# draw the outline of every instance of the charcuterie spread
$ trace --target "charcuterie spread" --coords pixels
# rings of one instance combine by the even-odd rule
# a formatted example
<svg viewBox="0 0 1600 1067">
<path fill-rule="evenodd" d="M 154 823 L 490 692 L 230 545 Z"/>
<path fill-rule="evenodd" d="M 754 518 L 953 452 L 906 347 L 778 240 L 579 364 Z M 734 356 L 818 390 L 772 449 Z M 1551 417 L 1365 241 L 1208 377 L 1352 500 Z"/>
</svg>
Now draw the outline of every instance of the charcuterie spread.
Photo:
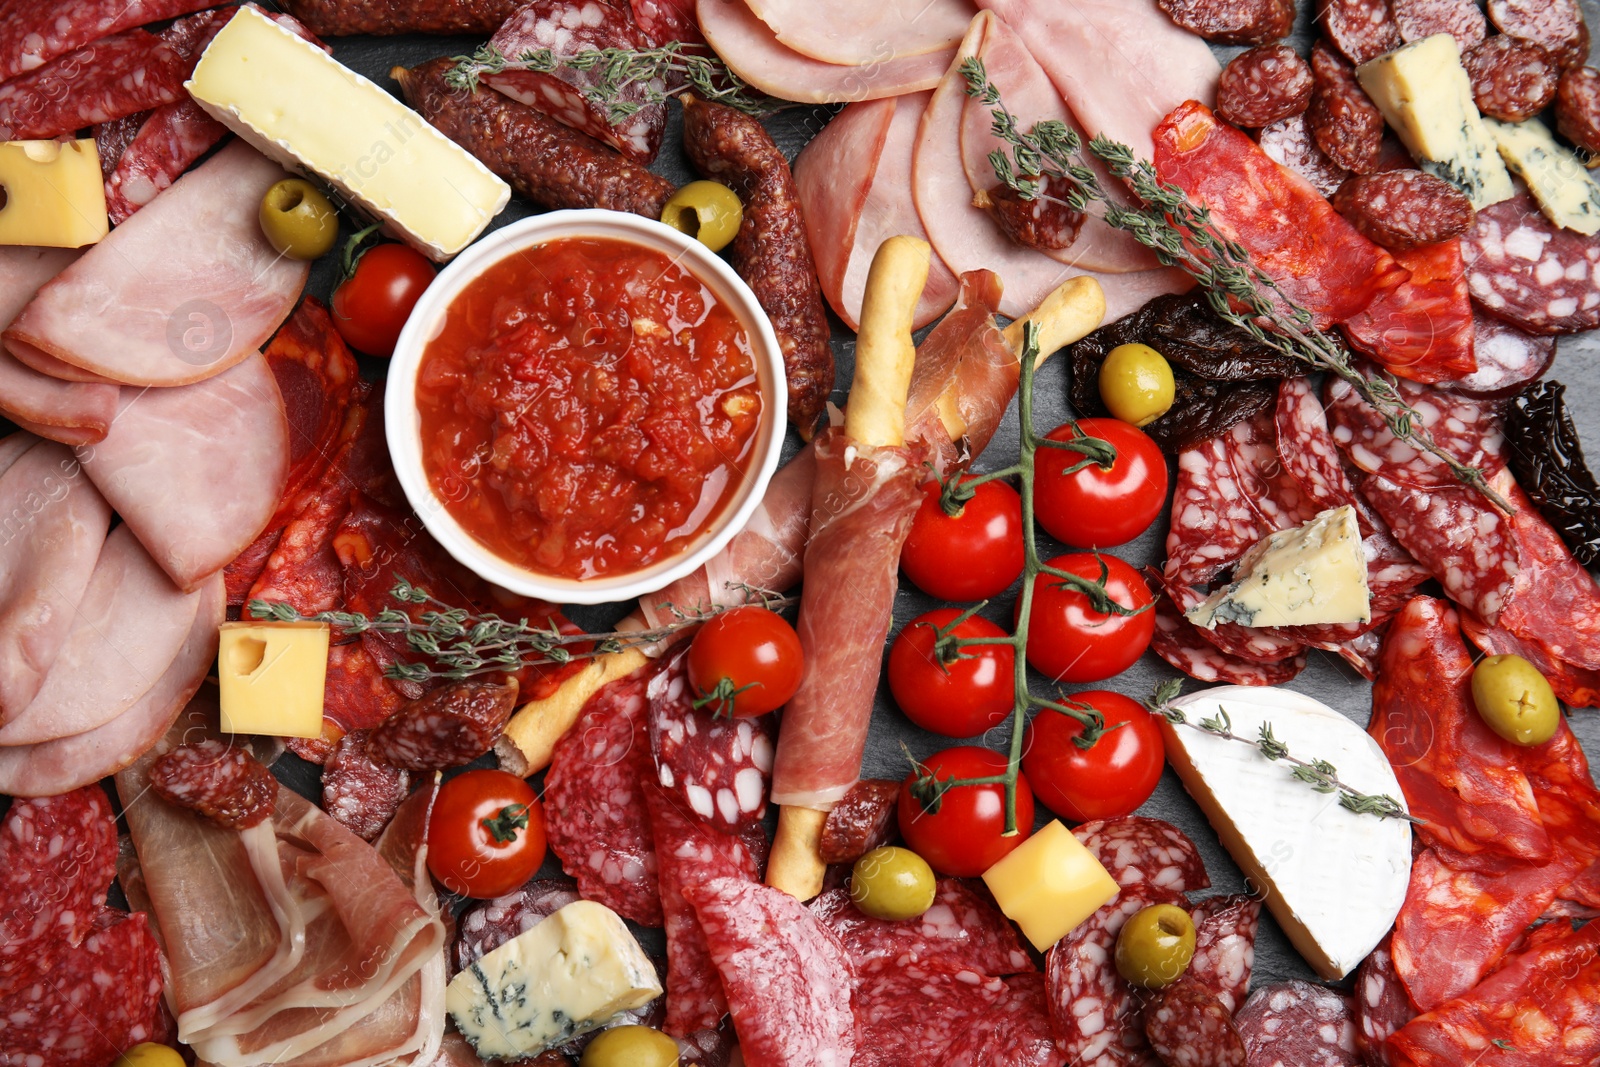
<svg viewBox="0 0 1600 1067">
<path fill-rule="evenodd" d="M 1600 641 L 1600 482 L 1584 457 L 1600 408 L 1584 382 L 1600 322 L 1600 66 L 1590 65 L 1592 0 L 277 0 L 0 0 L 0 1067 L 1456 1067 L 1595 1067 L 1600 1056 Z"/>
</svg>

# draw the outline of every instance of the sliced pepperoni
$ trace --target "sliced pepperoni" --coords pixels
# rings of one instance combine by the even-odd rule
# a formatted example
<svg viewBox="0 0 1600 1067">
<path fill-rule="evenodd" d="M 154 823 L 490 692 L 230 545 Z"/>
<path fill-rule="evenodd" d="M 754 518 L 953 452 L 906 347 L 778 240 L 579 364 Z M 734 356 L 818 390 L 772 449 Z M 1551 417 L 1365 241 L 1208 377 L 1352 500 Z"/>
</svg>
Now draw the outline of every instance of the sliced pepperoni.
<svg viewBox="0 0 1600 1067">
<path fill-rule="evenodd" d="M 392 819 L 409 792 L 411 777 L 408 771 L 388 763 L 374 762 L 371 749 L 371 734 L 367 731 L 354 731 L 341 738 L 324 764 L 322 779 L 322 799 L 324 811 L 365 841 L 375 841 Z"/>
<path fill-rule="evenodd" d="M 851 957 L 858 962 L 882 958 L 947 958 L 977 973 L 1002 976 L 1033 971 L 1035 966 L 1020 941 L 1015 927 L 987 898 L 958 880 L 940 879 L 933 905 L 919 918 L 896 923 L 868 917 L 854 907 L 845 888 L 828 890 L 811 902 L 811 910 L 840 940 Z"/>
<path fill-rule="evenodd" d="M 1327 389 L 1333 438 L 1359 468 L 1396 484 L 1421 489 L 1452 488 L 1460 484 L 1442 460 L 1395 436 L 1374 409 L 1361 398 L 1353 386 L 1342 380 L 1334 380 Z M 1412 421 L 1421 425 L 1439 447 L 1464 464 L 1480 468 L 1490 478 L 1506 467 L 1503 404 L 1402 380 L 1392 383 L 1399 397 L 1418 414 Z"/>
<path fill-rule="evenodd" d="M 1056 1067 L 1060 1062 L 1050 1024 L 1044 975 L 1029 973 L 1004 978 L 1006 993 L 993 1011 L 970 1026 L 949 1046 L 944 1064 L 982 1063 L 987 1067 Z"/>
<path fill-rule="evenodd" d="M 1600 241 L 1551 224 L 1524 188 L 1517 196 L 1479 211 L 1474 227 L 1462 238 L 1470 292 L 1475 303 L 1485 311 L 1528 332 L 1541 335 L 1569 334 L 1600 327 Z"/>
<path fill-rule="evenodd" d="M 1250 1067 L 1355 1067 L 1359 1062 L 1353 1011 L 1347 997 L 1333 990 L 1303 981 L 1293 980 L 1256 989 L 1234 1020 L 1246 1046 Z"/>
<path fill-rule="evenodd" d="M 1554 361 L 1557 343 L 1553 338 L 1531 335 L 1501 320 L 1479 313 L 1474 314 L 1474 353 L 1479 368 L 1471 374 L 1453 382 L 1441 383 L 1439 387 L 1488 399 L 1501 399 L 1511 396 L 1525 385 L 1542 377 Z"/>
<path fill-rule="evenodd" d="M 1086 822 L 1073 829 L 1074 835 L 1124 888 L 1147 885 L 1179 893 L 1208 888 L 1210 881 L 1202 858 L 1193 842 L 1176 826 L 1158 819 L 1131 815 L 1114 819 Z"/>
<path fill-rule="evenodd" d="M 465 680 L 441 686 L 407 703 L 372 730 L 368 747 L 371 758 L 394 767 L 422 771 L 464 766 L 493 749 L 517 704 L 518 687 L 514 679 L 505 684 Z"/>
<path fill-rule="evenodd" d="M 1155 631 L 1151 647 L 1164 661 L 1196 680 L 1230 684 L 1263 686 L 1283 684 L 1297 676 L 1307 664 L 1304 653 L 1277 663 L 1265 664 L 1248 661 L 1227 654 L 1200 636 L 1200 631 L 1181 614 L 1168 598 L 1161 598 L 1155 609 Z"/>
<path fill-rule="evenodd" d="M 1541 45 L 1554 56 L 1563 69 L 1584 63 L 1588 56 L 1590 37 L 1578 0 L 1489 0 L 1487 7 L 1489 20 L 1504 34 Z"/>
<path fill-rule="evenodd" d="M 947 959 L 879 958 L 859 963 L 850 1005 L 854 1016 L 857 1054 L 852 1062 L 855 1067 L 887 1067 L 904 1064 L 950 1063 L 949 1049 L 968 1029 L 984 1024 L 1010 997 L 1003 979 L 980 974 Z"/>
<path fill-rule="evenodd" d="M 1390 937 L 1386 937 L 1358 967 L 1352 994 L 1352 1001 L 1356 1022 L 1356 1038 L 1363 1062 L 1370 1067 L 1403 1067 L 1387 1044 L 1388 1038 L 1407 1024 L 1418 1014 L 1395 968 L 1390 948 Z"/>
<path fill-rule="evenodd" d="M 1399 47 L 1403 43 L 1390 13 L 1390 0 L 1319 0 L 1319 23 L 1336 48 L 1351 62 L 1358 65 Z"/>
<path fill-rule="evenodd" d="M 1556 98 L 1561 71 L 1552 56 L 1539 45 L 1501 34 L 1489 39 L 1463 54 L 1463 63 L 1471 78 L 1475 102 L 1481 113 L 1506 122 L 1525 121 L 1542 111 Z"/>
<path fill-rule="evenodd" d="M 1416 169 L 1407 167 L 1352 178 L 1344 183 L 1330 200 L 1336 210 L 1359 231 L 1376 243 L 1392 250 L 1405 250 L 1458 238 L 1472 226 L 1476 216 L 1470 200 L 1455 185 Z"/>
<path fill-rule="evenodd" d="M 1217 113 L 1238 126 L 1259 128 L 1304 112 L 1309 105 L 1314 84 L 1310 67 L 1303 58 L 1285 44 L 1258 46 L 1234 57 L 1224 68 L 1217 86 Z"/>
<path fill-rule="evenodd" d="M 1474 0 L 1390 0 L 1392 16 L 1402 40 L 1409 43 L 1441 33 L 1449 34 L 1455 38 L 1459 50 L 1464 53 L 1485 41 L 1487 22 L 1483 12 Z"/>
<path fill-rule="evenodd" d="M 1208 40 L 1222 44 L 1262 44 L 1289 36 L 1293 29 L 1295 10 L 1293 0 L 1157 0 L 1160 6 L 1176 24 Z"/>
<path fill-rule="evenodd" d="M 1198 985 L 1212 994 L 1231 1014 L 1237 1012 L 1246 1000 L 1255 957 L 1254 945 L 1260 921 L 1261 901 L 1248 895 L 1238 894 L 1211 897 L 1197 903 L 1190 909 L 1196 932 L 1195 952 L 1184 980 Z"/>
<path fill-rule="evenodd" d="M 242 829 L 259 824 L 271 815 L 277 796 L 278 785 L 271 772 L 246 749 L 211 737 L 177 747 L 158 758 L 150 769 L 150 789 L 169 803 L 193 810 L 226 829 Z"/>
<path fill-rule="evenodd" d="M 1151 1049 L 1166 1067 L 1247 1067 L 1247 1056 L 1243 1041 L 1227 1008 L 1207 990 L 1187 981 L 1179 981 L 1161 991 L 1143 1011 L 1143 1029 Z"/>
<path fill-rule="evenodd" d="M 1368 174 L 1376 170 L 1381 153 L 1384 128 L 1384 118 L 1357 81 L 1352 67 L 1331 48 L 1319 41 L 1313 48 L 1310 61 L 1315 87 L 1310 106 L 1306 114 L 1308 125 L 1317 144 L 1336 165 L 1357 174 Z"/>
<path fill-rule="evenodd" d="M 896 832 L 896 806 L 901 784 L 898 780 L 878 779 L 861 779 L 829 812 L 825 822 L 819 847 L 820 856 L 826 864 L 851 864 L 867 852 L 888 843 Z"/>
<path fill-rule="evenodd" d="M 710 707 L 694 708 L 694 694 L 687 681 L 686 648 L 675 655 L 664 670 L 654 676 L 647 691 L 649 739 L 659 784 L 698 818 L 722 832 L 735 833 L 758 824 L 765 813 L 773 759 L 775 726 L 770 717 L 757 718 L 718 716 Z"/>
<path fill-rule="evenodd" d="M 1600 70 L 1588 66 L 1578 67 L 1574 66 L 1565 72 L 1558 83 L 1556 106 L 1557 129 L 1563 136 L 1589 153 L 1600 153 Z"/>
<path fill-rule="evenodd" d="M 534 879 L 514 892 L 489 900 L 476 903 L 460 915 L 450 957 L 452 973 L 459 972 L 481 957 L 531 929 L 545 918 L 566 905 L 580 899 L 576 884 L 569 879 Z"/>
</svg>

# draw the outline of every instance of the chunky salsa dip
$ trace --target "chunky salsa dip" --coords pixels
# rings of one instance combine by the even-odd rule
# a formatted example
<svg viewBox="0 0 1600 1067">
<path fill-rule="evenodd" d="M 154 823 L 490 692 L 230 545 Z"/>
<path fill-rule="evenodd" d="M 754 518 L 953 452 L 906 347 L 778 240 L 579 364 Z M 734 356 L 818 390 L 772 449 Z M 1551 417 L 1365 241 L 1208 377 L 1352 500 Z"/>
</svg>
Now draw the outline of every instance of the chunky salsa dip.
<svg viewBox="0 0 1600 1067">
<path fill-rule="evenodd" d="M 749 336 L 732 311 L 696 276 L 661 252 L 616 239 L 578 237 L 553 240 L 495 263 L 453 299 L 441 330 L 424 351 L 417 384 L 424 466 L 432 488 L 464 529 L 500 557 L 528 569 L 571 579 L 636 571 L 674 554 L 708 527 L 731 500 L 752 453 L 761 404 Z"/>
</svg>

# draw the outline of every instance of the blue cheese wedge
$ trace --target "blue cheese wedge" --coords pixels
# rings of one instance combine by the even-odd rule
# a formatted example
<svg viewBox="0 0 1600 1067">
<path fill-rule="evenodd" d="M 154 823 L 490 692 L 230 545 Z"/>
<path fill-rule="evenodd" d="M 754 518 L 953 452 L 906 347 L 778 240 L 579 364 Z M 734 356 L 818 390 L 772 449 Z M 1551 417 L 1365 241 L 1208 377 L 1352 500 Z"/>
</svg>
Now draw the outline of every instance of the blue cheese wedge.
<svg viewBox="0 0 1600 1067">
<path fill-rule="evenodd" d="M 1501 156 L 1508 167 L 1525 181 L 1547 218 L 1556 225 L 1591 237 L 1600 231 L 1600 188 L 1573 152 L 1558 143 L 1547 126 L 1536 118 L 1516 124 L 1486 119 Z"/>
<path fill-rule="evenodd" d="M 651 962 L 619 916 L 599 903 L 579 899 L 468 966 L 451 981 L 446 991 L 446 1006 L 460 1031 L 483 1059 L 528 1057 L 599 1028 L 620 1012 L 640 1008 L 662 994 L 662 986 Z"/>
<path fill-rule="evenodd" d="M 283 166 L 320 176 L 349 200 L 385 224 L 385 230 L 437 261 L 446 259 L 470 245 L 509 201 L 510 187 L 467 152 L 386 91 L 250 7 L 240 7 L 207 47 L 185 87 L 206 112 Z"/>
<path fill-rule="evenodd" d="M 1306 962 L 1325 980 L 1338 980 L 1355 968 L 1388 931 L 1405 899 L 1411 867 L 1411 830 L 1406 820 L 1352 812 L 1341 805 L 1337 794 L 1319 792 L 1292 776 L 1293 766 L 1264 758 L 1254 744 L 1213 735 L 1202 729 L 1162 721 L 1169 763 L 1207 816 L 1223 844 Z M 1233 734 L 1254 741 L 1266 725 L 1295 758 L 1331 762 L 1340 781 L 1361 793 L 1404 800 L 1393 770 L 1376 742 L 1350 718 L 1308 697 L 1281 688 L 1227 686 L 1201 691 L 1173 702 L 1192 723 L 1224 717 Z"/>
<path fill-rule="evenodd" d="M 1469 76 L 1462 65 L 1458 45 L 1449 34 L 1434 34 L 1367 62 L 1357 69 L 1358 80 L 1423 170 L 1459 186 L 1469 197 L 1478 210 L 1512 197 L 1516 190 L 1491 134 L 1475 104 Z"/>
<path fill-rule="evenodd" d="M 1353 507 L 1347 505 L 1321 513 L 1301 527 L 1274 533 L 1250 548 L 1238 561 L 1235 580 L 1186 613 L 1187 619 L 1201 627 L 1213 630 L 1218 623 L 1234 623 L 1248 627 L 1266 627 L 1369 622 L 1371 616 L 1366 562 L 1357 518 Z"/>
</svg>

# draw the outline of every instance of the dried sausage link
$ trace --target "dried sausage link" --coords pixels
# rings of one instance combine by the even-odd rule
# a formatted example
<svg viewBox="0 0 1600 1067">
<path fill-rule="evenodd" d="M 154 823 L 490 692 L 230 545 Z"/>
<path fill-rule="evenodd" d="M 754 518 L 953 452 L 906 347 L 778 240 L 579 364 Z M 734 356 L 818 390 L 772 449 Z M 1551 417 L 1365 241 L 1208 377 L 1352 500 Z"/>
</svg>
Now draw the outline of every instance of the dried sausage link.
<svg viewBox="0 0 1600 1067">
<path fill-rule="evenodd" d="M 375 841 L 394 816 L 409 791 L 411 776 L 406 770 L 375 762 L 370 754 L 370 731 L 360 730 L 343 735 L 324 765 L 322 778 L 323 808 L 337 821 L 366 841 Z"/>
<path fill-rule="evenodd" d="M 1376 171 L 1381 154 L 1384 125 L 1383 116 L 1358 83 L 1349 64 L 1323 42 L 1319 41 L 1312 51 L 1311 66 L 1316 85 L 1306 119 L 1316 143 L 1335 164 L 1356 174 L 1367 174 Z"/>
<path fill-rule="evenodd" d="M 819 850 L 824 862 L 830 864 L 852 863 L 867 852 L 888 843 L 894 834 L 897 802 L 900 783 L 894 780 L 864 779 L 857 783 L 829 813 L 824 825 Z"/>
<path fill-rule="evenodd" d="M 1462 54 L 1484 42 L 1488 31 L 1485 16 L 1475 0 L 1390 0 L 1393 18 L 1402 40 L 1409 43 L 1441 33 L 1447 33 L 1454 37 Z"/>
<path fill-rule="evenodd" d="M 1350 172 L 1333 161 L 1317 144 L 1311 132 L 1304 114 L 1293 116 L 1265 127 L 1258 133 L 1258 142 L 1264 152 L 1276 162 L 1299 175 L 1325 196 L 1332 196 L 1350 176 Z"/>
<path fill-rule="evenodd" d="M 1556 96 L 1560 72 L 1554 58 L 1541 46 L 1504 35 L 1496 35 L 1464 54 L 1463 63 L 1471 78 L 1475 102 L 1482 113 L 1507 122 L 1522 122 L 1543 111 Z"/>
<path fill-rule="evenodd" d="M 1358 230 L 1376 243 L 1392 250 L 1403 251 L 1460 237 L 1472 226 L 1475 216 L 1470 200 L 1454 185 L 1419 170 L 1407 169 L 1386 171 L 1352 178 L 1344 183 L 1331 199 L 1336 210 Z"/>
<path fill-rule="evenodd" d="M 271 815 L 276 799 L 278 785 L 271 772 L 242 747 L 234 747 L 212 737 L 198 742 L 182 745 L 158 758 L 150 769 L 150 785 L 159 796 L 171 803 L 197 812 L 227 829 L 241 829 L 256 825 Z"/>
<path fill-rule="evenodd" d="M 437 34 L 491 34 L 523 5 L 526 0 L 429 0 L 419 3 L 414 0 L 283 0 L 282 6 L 291 14 L 303 21 L 316 33 L 323 36 L 390 35 L 414 33 Z"/>
<path fill-rule="evenodd" d="M 1563 70 L 1583 64 L 1587 59 L 1590 46 L 1590 34 L 1577 0 L 1488 0 L 1487 10 L 1490 21 L 1504 34 L 1540 45 L 1549 51 Z"/>
<path fill-rule="evenodd" d="M 1353 63 L 1360 64 L 1399 47 L 1403 43 L 1390 12 L 1389 0 L 1319 0 L 1318 21 L 1334 47 Z"/>
<path fill-rule="evenodd" d="M 1215 43 L 1256 45 L 1279 40 L 1292 33 L 1295 13 L 1294 0 L 1158 0 L 1160 6 L 1176 24 Z"/>
<path fill-rule="evenodd" d="M 367 748 L 373 761 L 404 769 L 422 771 L 462 766 L 487 753 L 499 739 L 517 702 L 518 686 L 514 677 L 503 684 L 472 681 L 461 681 L 438 688 L 406 704 L 373 729 Z"/>
<path fill-rule="evenodd" d="M 1306 61 L 1285 44 L 1259 46 L 1234 57 L 1223 70 L 1217 87 L 1217 113 L 1239 127 L 1260 128 L 1304 112 L 1309 105 L 1314 87 L 1312 72 Z"/>
<path fill-rule="evenodd" d="M 1600 70 L 1585 66 L 1570 69 L 1560 77 L 1556 99 L 1557 128 L 1562 135 L 1587 152 L 1600 155 Z"/>
<path fill-rule="evenodd" d="M 1017 245 L 1051 251 L 1067 248 L 1077 239 L 1086 215 L 1067 207 L 1063 201 L 1070 191 L 1070 183 L 1062 177 L 1048 176 L 1041 178 L 1041 195 L 1027 201 L 1007 185 L 999 184 L 975 197 L 973 203 L 988 212 L 1002 231 Z"/>
</svg>

